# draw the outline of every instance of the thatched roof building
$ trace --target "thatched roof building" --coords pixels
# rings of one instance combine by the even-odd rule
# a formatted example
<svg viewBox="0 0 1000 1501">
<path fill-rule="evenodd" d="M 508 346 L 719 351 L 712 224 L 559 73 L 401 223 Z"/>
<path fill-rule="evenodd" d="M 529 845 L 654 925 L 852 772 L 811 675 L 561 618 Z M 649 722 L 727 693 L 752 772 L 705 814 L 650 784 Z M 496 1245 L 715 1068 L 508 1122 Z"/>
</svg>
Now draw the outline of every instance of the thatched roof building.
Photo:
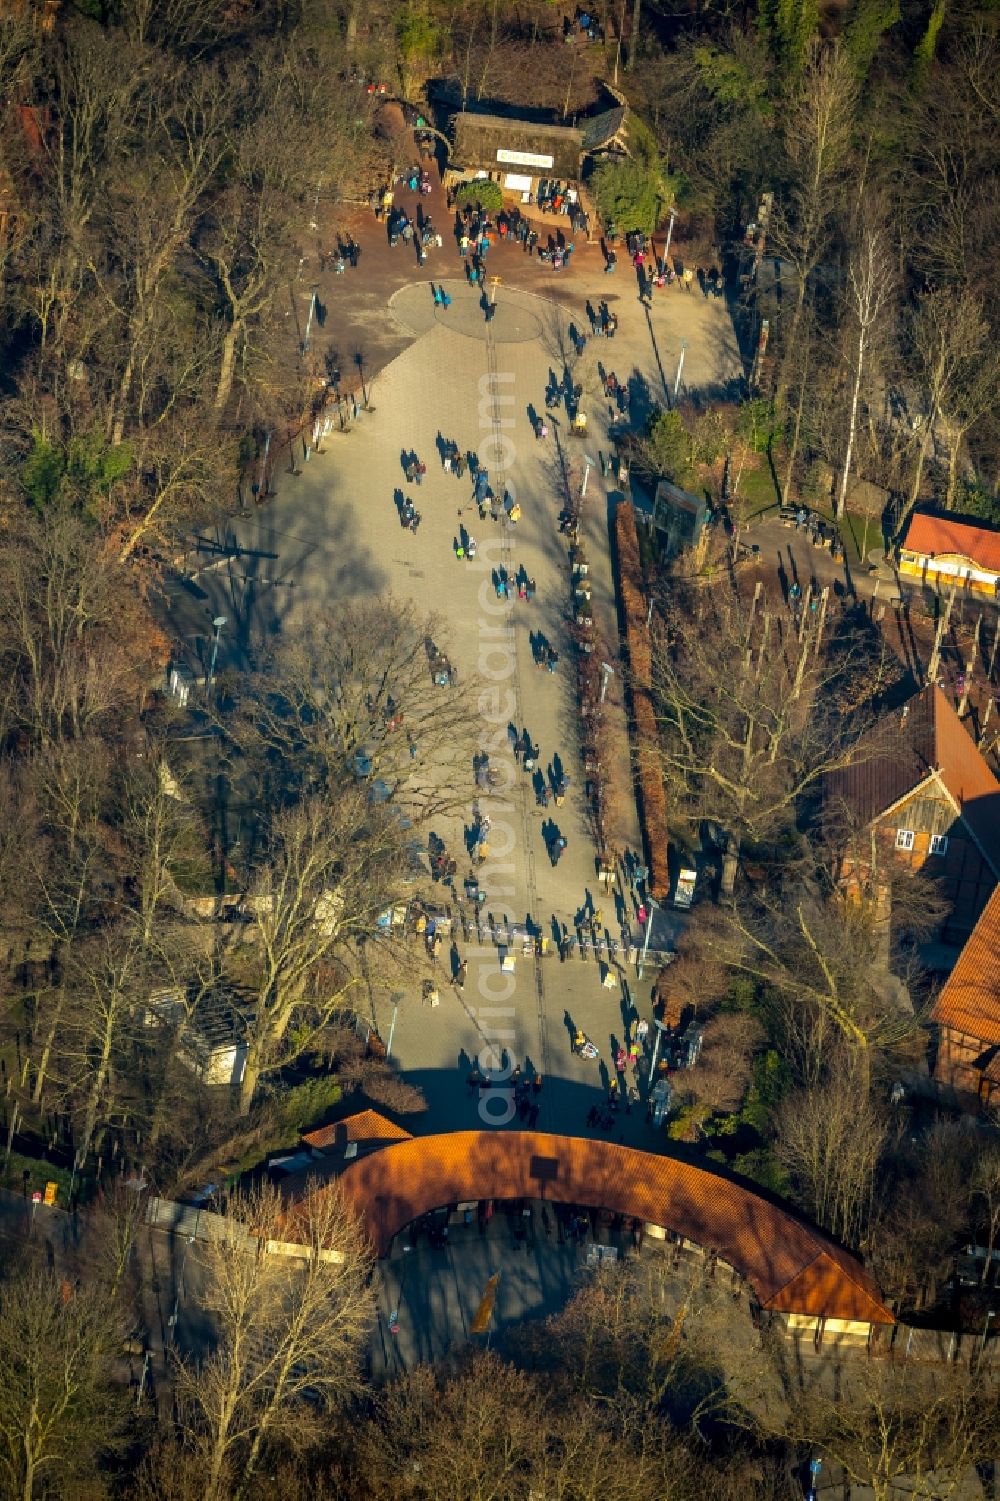
<svg viewBox="0 0 1000 1501">
<path fill-rule="evenodd" d="M 460 112 L 454 118 L 450 168 L 460 172 L 526 172 L 533 177 L 548 176 L 571 182 L 579 181 L 584 150 L 582 131 L 576 128 L 533 123 L 501 116 Z"/>
</svg>

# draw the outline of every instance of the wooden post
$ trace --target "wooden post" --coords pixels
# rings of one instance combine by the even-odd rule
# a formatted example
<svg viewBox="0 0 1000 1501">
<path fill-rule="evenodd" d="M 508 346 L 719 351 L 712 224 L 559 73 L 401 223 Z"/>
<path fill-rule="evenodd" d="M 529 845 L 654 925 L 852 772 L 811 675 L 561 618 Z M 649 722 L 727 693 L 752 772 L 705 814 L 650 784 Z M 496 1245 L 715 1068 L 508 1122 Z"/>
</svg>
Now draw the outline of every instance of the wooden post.
<svg viewBox="0 0 1000 1501">
<path fill-rule="evenodd" d="M 745 639 L 745 664 L 748 669 L 752 659 L 752 633 L 758 604 L 763 592 L 763 584 L 759 578 L 756 582 L 753 598 L 751 604 L 749 617 Z"/>
<path fill-rule="evenodd" d="M 802 645 L 791 695 L 793 701 L 797 700 L 800 694 L 806 664 L 809 653 L 811 642 L 805 640 Z"/>
<path fill-rule="evenodd" d="M 811 583 L 808 587 L 805 595 L 801 602 L 802 606 L 798 627 L 797 638 L 800 642 L 803 640 L 805 633 L 809 607 L 813 594 L 813 589 Z"/>
<path fill-rule="evenodd" d="M 758 656 L 756 675 L 758 681 L 763 667 L 769 641 L 771 622 L 770 612 L 765 610 L 762 625 L 762 636 Z"/>
<path fill-rule="evenodd" d="M 987 673 L 987 680 L 992 684 L 995 663 L 998 647 L 998 643 L 1000 643 L 1000 615 L 998 615 Z"/>
<path fill-rule="evenodd" d="M 830 590 L 829 586 L 825 586 L 821 592 L 819 614 L 814 645 L 816 654 L 818 654 L 824 630 Z"/>
<path fill-rule="evenodd" d="M 969 657 L 965 665 L 964 685 L 957 712 L 960 718 L 967 714 L 971 684 L 975 668 L 978 661 L 980 632 L 982 621 L 981 613 L 975 625 L 973 642 Z"/>
<path fill-rule="evenodd" d="M 935 639 L 927 672 L 927 681 L 933 684 L 936 680 L 940 665 L 941 649 L 944 636 L 949 624 L 952 610 L 957 592 L 953 588 L 948 598 L 943 614 L 939 619 Z"/>
</svg>

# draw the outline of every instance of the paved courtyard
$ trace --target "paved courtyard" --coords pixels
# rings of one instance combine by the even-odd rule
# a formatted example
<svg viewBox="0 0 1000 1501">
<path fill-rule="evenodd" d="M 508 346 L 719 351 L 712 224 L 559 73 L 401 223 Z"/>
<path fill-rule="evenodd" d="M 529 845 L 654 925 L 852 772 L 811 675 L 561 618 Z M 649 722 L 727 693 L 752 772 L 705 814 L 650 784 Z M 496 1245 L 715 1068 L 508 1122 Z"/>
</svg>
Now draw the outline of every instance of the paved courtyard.
<svg viewBox="0 0 1000 1501">
<path fill-rule="evenodd" d="M 273 499 L 204 540 L 194 578 L 174 588 L 171 601 L 175 632 L 204 655 L 213 615 L 227 616 L 220 661 L 242 659 L 256 630 L 293 631 L 310 610 L 337 596 L 390 592 L 446 619 L 451 657 L 462 677 L 488 683 L 512 661 L 513 719 L 532 736 L 543 772 L 558 757 L 572 780 L 562 808 L 538 808 L 529 776 L 515 768 L 514 794 L 491 809 L 491 860 L 503 868 L 485 881 L 486 907 L 498 920 L 533 921 L 545 935 L 572 920 L 588 899 L 602 910 L 610 935 L 641 941 L 634 893 L 599 891 L 594 847 L 584 804 L 574 664 L 568 645 L 569 566 L 565 539 L 558 533 L 559 475 L 568 462 L 579 487 L 585 453 L 597 462 L 589 477 L 581 527 L 591 560 L 594 621 L 615 661 L 617 632 L 608 528 L 621 495 L 614 487 L 608 428 L 614 416 L 603 393 L 602 368 L 631 383 L 633 420 L 663 396 L 664 371 L 674 366 L 680 345 L 674 310 L 697 316 L 702 336 L 690 339 L 685 370 L 690 383 L 716 387 L 738 376 L 736 348 L 723 302 L 669 293 L 649 313 L 634 296 L 618 298 L 619 331 L 616 339 L 590 338 L 585 302 L 611 293 L 605 277 L 569 307 L 502 282 L 489 320 L 477 291 L 456 278 L 444 279 L 452 306 L 437 308 L 426 280 L 396 288 L 386 314 L 410 340 L 401 353 L 369 380 L 370 411 L 328 437 L 296 474 L 277 472 Z M 604 967 L 592 958 L 516 958 L 513 976 L 502 973 L 497 946 L 457 941 L 470 966 L 463 993 L 444 985 L 439 1009 L 420 1006 L 421 954 L 398 1013 L 391 1052 L 403 1071 L 426 1092 L 429 1108 L 420 1131 L 502 1124 L 500 1094 L 481 1099 L 466 1086 L 471 1065 L 491 1039 L 528 1073 L 542 1072 L 539 1129 L 583 1132 L 589 1108 L 601 1100 L 613 1054 L 634 1015 L 649 1016 L 651 970 L 637 983 L 635 963 L 617 966 L 614 988 L 602 986 Z M 444 471 L 436 444 L 440 436 L 480 455 L 495 491 L 516 496 L 523 513 L 517 525 L 479 520 L 469 480 Z M 568 374 L 582 388 L 588 438 L 570 438 L 565 409 L 548 414 L 549 437 L 536 439 L 531 416 L 545 412 L 545 387 Z M 522 566 L 538 587 L 534 600 L 498 602 L 490 575 L 502 565 L 513 577 Z M 636 1145 L 654 1145 L 643 1102 L 617 1116 L 613 1136 Z M 608 703 L 619 738 L 622 781 L 629 779 L 620 669 L 609 682 Z M 615 832 L 617 847 L 642 853 L 633 797 L 625 796 Z M 562 655 L 556 674 L 535 670 L 530 637 L 540 631 Z M 601 1051 L 601 1064 L 578 1059 L 569 1048 L 573 1023 L 589 1033 Z M 395 496 L 402 489 L 424 518 L 416 535 L 400 527 Z M 405 483 L 400 454 L 411 450 L 425 461 L 428 473 L 419 487 Z M 542 829 L 552 819 L 568 844 L 558 866 L 551 866 Z M 457 560 L 454 543 L 461 525 L 480 543 L 477 561 Z M 392 1010 L 387 993 L 372 1000 L 379 1031 L 388 1038 Z M 453 850 L 461 847 L 460 821 L 442 832 Z M 581 357 L 573 347 L 574 328 L 589 335 Z M 470 766 L 466 823 L 476 794 Z M 506 727 L 483 721 L 484 738 Z"/>
</svg>

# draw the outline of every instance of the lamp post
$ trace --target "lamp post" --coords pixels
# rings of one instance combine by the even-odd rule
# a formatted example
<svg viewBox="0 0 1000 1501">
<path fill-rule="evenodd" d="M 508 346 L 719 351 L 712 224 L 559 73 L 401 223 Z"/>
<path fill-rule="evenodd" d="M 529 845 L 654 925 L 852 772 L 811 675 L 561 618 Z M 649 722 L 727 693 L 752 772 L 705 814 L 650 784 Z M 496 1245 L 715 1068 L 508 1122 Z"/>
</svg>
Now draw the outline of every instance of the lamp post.
<svg viewBox="0 0 1000 1501">
<path fill-rule="evenodd" d="M 212 653 L 206 687 L 206 691 L 210 692 L 214 679 L 218 653 L 221 631 L 227 622 L 227 617 L 220 615 L 213 619 L 214 632 Z"/>
<path fill-rule="evenodd" d="M 367 408 L 368 404 L 368 398 L 365 383 L 363 364 L 363 354 L 359 349 L 354 356 L 354 361 L 358 370 L 361 383 L 362 399 L 363 406 Z"/>
<path fill-rule="evenodd" d="M 400 1002 L 404 999 L 404 992 L 395 992 L 392 997 L 393 1012 L 386 1049 L 386 1059 L 390 1058 L 393 1043 L 394 1035 Z"/>
<path fill-rule="evenodd" d="M 664 247 L 663 256 L 664 268 L 667 269 L 667 265 L 671 244 L 673 231 L 676 218 L 676 210 L 671 207 L 667 236 Z"/>
<path fill-rule="evenodd" d="M 658 1019 L 654 1018 L 654 1024 L 657 1029 L 650 1069 L 648 1084 L 651 1088 L 654 1079 L 659 1056 L 662 1039 L 664 1033 L 667 1025 Z"/>
<path fill-rule="evenodd" d="M 614 667 L 610 664 L 606 662 L 601 664 L 602 678 L 600 697 L 601 705 L 605 702 L 608 683 L 611 677 L 614 676 Z"/>
<path fill-rule="evenodd" d="M 687 345 L 687 341 L 682 340 L 680 346 L 680 352 L 676 376 L 673 391 L 673 399 L 676 404 L 681 383 Z"/>
<path fill-rule="evenodd" d="M 637 979 L 641 979 L 648 951 L 654 912 L 658 909 L 658 904 L 650 896 L 649 901 L 649 908 L 643 946 L 637 967 Z"/>
<path fill-rule="evenodd" d="M 307 352 L 310 346 L 311 328 L 316 311 L 317 305 L 317 289 L 314 287 L 311 294 L 310 303 L 306 326 L 301 348 L 303 353 Z"/>
<path fill-rule="evenodd" d="M 272 436 L 272 431 L 268 430 L 265 435 L 265 439 L 260 459 L 259 471 L 255 489 L 258 496 L 263 497 L 267 492 L 267 477 L 266 470 Z"/>
</svg>

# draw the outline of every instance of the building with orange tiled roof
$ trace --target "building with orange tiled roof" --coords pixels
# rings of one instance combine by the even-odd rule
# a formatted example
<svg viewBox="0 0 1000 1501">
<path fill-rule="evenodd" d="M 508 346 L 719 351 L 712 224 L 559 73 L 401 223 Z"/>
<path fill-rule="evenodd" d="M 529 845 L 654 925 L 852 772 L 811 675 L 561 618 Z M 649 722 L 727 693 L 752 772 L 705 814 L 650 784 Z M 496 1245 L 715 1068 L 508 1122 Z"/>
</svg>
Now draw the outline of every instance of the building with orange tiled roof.
<svg viewBox="0 0 1000 1501">
<path fill-rule="evenodd" d="M 846 818 L 856 831 L 869 830 L 879 870 L 891 874 L 893 861 L 903 861 L 936 876 L 950 909 L 942 937 L 959 945 L 969 936 L 1000 878 L 1000 784 L 943 691 L 932 684 L 911 698 L 877 732 L 877 743 L 870 756 L 862 753 L 854 763 L 830 774 L 824 781 L 823 794 L 826 813 L 834 823 Z M 871 874 L 857 870 L 860 854 L 855 849 L 841 874 Z"/>
<path fill-rule="evenodd" d="M 392 1142 L 410 1140 L 411 1134 L 375 1110 L 367 1109 L 336 1122 L 304 1134 L 301 1139 L 304 1145 L 318 1152 L 337 1151 L 351 1144 L 379 1146 Z"/>
<path fill-rule="evenodd" d="M 931 1014 L 938 1031 L 934 1078 L 956 1090 L 963 1103 L 987 1107 L 1000 1098 L 1000 886 L 994 892 L 939 995 Z"/>
<path fill-rule="evenodd" d="M 378 1256 L 387 1256 L 398 1233 L 429 1212 L 477 1202 L 527 1200 L 600 1209 L 642 1220 L 653 1234 L 670 1232 L 720 1257 L 747 1280 L 763 1308 L 781 1316 L 792 1327 L 866 1335 L 872 1325 L 895 1322 L 875 1283 L 856 1258 L 782 1206 L 730 1178 L 673 1157 L 648 1153 L 603 1141 L 528 1132 L 482 1130 L 414 1138 L 392 1144 L 348 1162 L 339 1175 L 340 1188 L 361 1219 Z"/>
<path fill-rule="evenodd" d="M 956 516 L 917 512 L 912 515 L 899 552 L 899 571 L 901 575 L 917 578 L 924 584 L 947 591 L 955 587 L 996 598 L 1000 592 L 1000 531 Z"/>
</svg>

